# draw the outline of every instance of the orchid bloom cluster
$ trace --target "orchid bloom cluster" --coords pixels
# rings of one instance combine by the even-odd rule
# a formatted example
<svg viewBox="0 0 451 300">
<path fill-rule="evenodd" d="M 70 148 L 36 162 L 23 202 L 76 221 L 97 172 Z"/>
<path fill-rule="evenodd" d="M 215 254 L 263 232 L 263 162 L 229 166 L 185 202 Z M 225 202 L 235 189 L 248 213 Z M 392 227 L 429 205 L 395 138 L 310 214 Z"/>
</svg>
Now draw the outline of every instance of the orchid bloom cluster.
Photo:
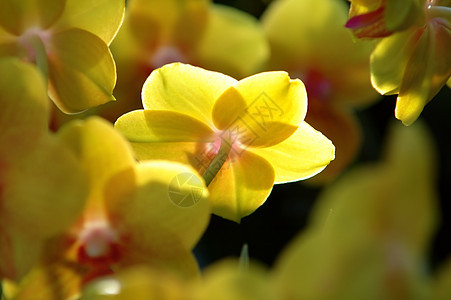
<svg viewBox="0 0 451 300">
<path fill-rule="evenodd" d="M 405 125 L 410 125 L 418 118 L 425 105 L 433 98 L 446 83 L 450 84 L 451 68 L 451 59 L 449 54 L 451 50 L 451 2 L 447 0 L 410 0 L 406 1 L 390 0 L 379 0 L 371 1 L 351 0 L 351 6 L 349 14 L 350 19 L 345 25 L 352 30 L 357 38 L 371 38 L 379 40 L 371 56 L 371 79 L 374 87 L 382 94 L 398 94 L 395 112 L 396 118 L 400 119 Z"/>
<path fill-rule="evenodd" d="M 392 124 L 385 154 L 374 164 L 360 166 L 358 156 L 367 137 L 358 114 L 376 103 L 380 94 L 399 94 L 395 114 L 406 126 L 418 118 L 425 104 L 435 96 L 451 75 L 450 1 L 351 1 L 348 19 L 346 0 L 275 0 L 265 4 L 264 12 L 251 14 L 237 8 L 204 0 L 0 0 L 0 300 L 150 299 L 446 299 L 450 294 L 451 263 L 445 263 L 440 272 L 425 271 L 432 234 L 438 229 L 439 199 L 435 184 L 437 163 L 434 142 L 422 120 L 409 127 Z M 280 253 L 272 267 L 254 261 L 245 244 L 239 260 L 227 259 L 205 266 L 198 247 L 214 219 L 245 229 L 245 222 L 278 200 L 274 194 L 285 186 L 296 187 L 295 201 L 302 204 L 305 190 L 314 191 L 316 201 L 306 228 Z M 303 180 L 317 185 L 300 185 Z"/>
</svg>

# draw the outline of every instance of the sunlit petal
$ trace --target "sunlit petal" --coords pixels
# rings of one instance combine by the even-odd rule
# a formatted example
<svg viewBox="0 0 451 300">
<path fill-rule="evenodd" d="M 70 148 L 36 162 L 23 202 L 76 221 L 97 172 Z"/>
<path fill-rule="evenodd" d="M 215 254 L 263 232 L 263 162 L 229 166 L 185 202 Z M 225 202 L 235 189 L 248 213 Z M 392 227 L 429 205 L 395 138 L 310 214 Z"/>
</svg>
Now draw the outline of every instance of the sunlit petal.
<svg viewBox="0 0 451 300">
<path fill-rule="evenodd" d="M 236 80 L 223 74 L 209 71 L 200 68 L 178 63 L 174 63 L 165 66 L 154 71 L 146 81 L 143 88 L 142 96 L 144 109 L 163 110 L 184 113 L 208 125 L 212 125 L 211 116 L 212 108 L 217 98 L 229 87 L 236 83 Z"/>
<path fill-rule="evenodd" d="M 334 154 L 335 148 L 330 140 L 307 124 L 303 122 L 297 131 L 290 137 L 286 140 L 274 146 L 266 148 L 252 148 L 251 151 L 266 159 L 274 167 L 275 173 L 275 183 L 281 183 L 300 180 L 308 178 L 322 171 L 334 158 Z"/>
<path fill-rule="evenodd" d="M 121 0 L 100 0 L 95 1 L 85 0 L 66 0 L 64 12 L 54 26 L 56 30 L 61 30 L 68 29 L 73 27 L 83 29 L 96 35 L 109 45 L 116 34 L 123 20 L 125 8 L 125 1 Z M 52 5 L 43 6 L 47 9 L 53 5 L 53 4 L 52 0 L 47 0 L 48 2 L 52 2 Z"/>
<path fill-rule="evenodd" d="M 49 60 L 50 86 L 49 95 L 59 107 L 59 108 L 66 112 L 79 112 L 88 108 L 105 103 L 114 99 L 112 93 L 116 80 L 116 73 L 114 61 L 106 44 L 98 37 L 86 31 L 79 29 L 69 29 L 53 35 L 49 48 L 50 53 Z"/>
<path fill-rule="evenodd" d="M 275 176 L 273 167 L 264 159 L 248 151 L 244 151 L 224 164 L 221 170 L 214 179 L 209 186 L 211 204 L 213 213 L 227 219 L 239 222 L 244 217 L 250 214 L 263 204 L 271 191 L 274 183 Z"/>
<path fill-rule="evenodd" d="M 213 131 L 204 124 L 189 116 L 181 113 L 168 111 L 146 110 L 137 110 L 122 116 L 116 121 L 115 126 L 129 141 L 137 143 L 142 142 L 150 143 L 154 142 L 184 142 L 207 141 L 212 140 Z"/>
</svg>

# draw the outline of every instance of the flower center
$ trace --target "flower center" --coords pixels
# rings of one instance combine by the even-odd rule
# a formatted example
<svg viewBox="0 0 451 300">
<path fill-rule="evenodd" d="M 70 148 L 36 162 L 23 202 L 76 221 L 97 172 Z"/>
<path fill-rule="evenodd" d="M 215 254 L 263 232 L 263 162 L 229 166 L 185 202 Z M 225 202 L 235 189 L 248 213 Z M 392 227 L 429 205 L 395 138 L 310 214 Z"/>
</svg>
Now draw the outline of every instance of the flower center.
<svg viewBox="0 0 451 300">
<path fill-rule="evenodd" d="M 207 186 L 212 182 L 226 162 L 228 160 L 232 157 L 234 153 L 238 153 L 242 150 L 239 143 L 238 138 L 228 131 L 221 131 L 218 135 L 217 139 L 212 143 L 208 144 L 204 153 L 208 156 L 206 157 L 210 163 L 206 166 L 205 171 L 202 175 L 205 181 Z"/>
<path fill-rule="evenodd" d="M 300 76 L 305 84 L 308 96 L 310 98 L 325 100 L 327 100 L 332 93 L 332 87 L 330 81 L 325 78 L 320 72 L 313 70 L 309 70 L 306 75 Z"/>
<path fill-rule="evenodd" d="M 176 47 L 172 46 L 165 45 L 158 48 L 154 54 L 151 60 L 151 64 L 152 68 L 156 69 L 161 67 L 167 64 L 175 62 L 179 62 L 186 63 L 186 59 L 182 52 Z"/>
<path fill-rule="evenodd" d="M 22 34 L 18 39 L 18 43 L 25 49 L 26 53 L 26 60 L 36 64 L 38 68 L 43 74 L 44 78 L 48 78 L 48 71 L 47 52 L 45 46 L 49 41 L 51 37 L 50 33 L 46 31 L 36 27 L 29 29 Z"/>
<path fill-rule="evenodd" d="M 104 221 L 93 221 L 86 224 L 79 237 L 81 244 L 78 250 L 78 258 L 81 263 L 93 266 L 109 265 L 118 261 L 119 259 L 119 239 L 116 232 Z"/>
</svg>

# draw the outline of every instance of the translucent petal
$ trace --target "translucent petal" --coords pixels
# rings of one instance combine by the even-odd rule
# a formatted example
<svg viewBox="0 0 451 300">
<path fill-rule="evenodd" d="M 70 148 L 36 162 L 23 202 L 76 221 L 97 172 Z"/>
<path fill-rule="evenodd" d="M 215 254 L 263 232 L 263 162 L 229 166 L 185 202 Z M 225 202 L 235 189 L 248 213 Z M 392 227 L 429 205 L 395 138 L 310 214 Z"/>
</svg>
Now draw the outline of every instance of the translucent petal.
<svg viewBox="0 0 451 300">
<path fill-rule="evenodd" d="M 116 71 L 114 61 L 110 52 L 106 44 L 98 37 L 86 31 L 79 29 L 70 29 L 53 34 L 48 46 L 49 58 L 49 74 L 50 80 L 49 95 L 61 110 L 71 113 L 80 111 L 114 100 L 112 93 L 116 80 Z"/>
<path fill-rule="evenodd" d="M 264 37 L 263 31 L 258 21 L 250 15 L 232 7 L 214 4 L 211 8 L 206 30 L 195 51 L 195 59 L 205 68 L 220 71 L 238 78 L 248 76 L 255 72 L 262 64 L 269 55 L 269 48 Z M 217 39 L 220 34 L 221 38 Z"/>
<path fill-rule="evenodd" d="M 144 85 L 142 95 L 144 109 L 161 110 L 165 110 L 182 113 L 186 114 L 210 126 L 212 125 L 211 114 L 213 106 L 217 98 L 228 88 L 236 83 L 236 80 L 228 76 L 189 65 L 178 63 L 174 63 L 165 66 L 152 72 Z"/>
<path fill-rule="evenodd" d="M 66 0 L 64 12 L 55 25 L 55 30 L 66 30 L 72 28 L 77 28 L 85 30 L 96 35 L 104 41 L 108 45 L 110 44 L 117 32 L 123 20 L 125 9 L 125 2 L 122 0 L 99 0 L 95 1 L 85 0 Z M 52 6 L 44 6 L 46 9 Z M 46 1 L 50 2 L 53 0 L 48 0 Z"/>
<path fill-rule="evenodd" d="M 142 142 L 150 143 L 155 142 L 192 142 L 211 141 L 213 137 L 213 131 L 201 122 L 191 117 L 181 113 L 168 111 L 140 110 L 136 110 L 122 116 L 115 122 L 115 128 L 125 135 L 128 140 L 135 143 Z"/>
<path fill-rule="evenodd" d="M 434 97 L 445 84 L 451 74 L 451 60 L 448 54 L 449 49 L 451 49 L 451 32 L 438 23 L 433 23 L 422 33 L 406 67 L 404 76 L 402 80 L 395 110 L 395 115 L 398 119 L 402 120 L 405 125 L 409 125 L 417 119 L 423 109 L 424 105 Z"/>
<path fill-rule="evenodd" d="M 271 192 L 274 182 L 275 176 L 273 167 L 264 159 L 248 151 L 241 152 L 241 154 L 231 158 L 224 164 L 220 171 L 215 177 L 209 186 L 211 204 L 213 213 L 224 218 L 238 222 L 244 217 L 255 211 L 259 206 L 263 204 Z"/>
<path fill-rule="evenodd" d="M 240 113 L 236 123 L 241 129 L 245 131 L 243 138 L 239 137 L 241 143 L 247 146 L 256 147 L 266 147 L 274 145 L 289 137 L 293 133 L 303 120 L 305 116 L 307 108 L 307 97 L 304 85 L 300 80 L 291 80 L 286 72 L 264 72 L 246 78 L 238 82 L 236 88 L 244 100 L 246 105 L 244 110 Z"/>
<path fill-rule="evenodd" d="M 331 141 L 327 139 L 324 135 L 314 129 L 304 121 L 295 133 L 286 140 L 274 146 L 266 148 L 252 148 L 251 151 L 264 158 L 272 165 L 275 171 L 275 183 L 283 183 L 305 179 L 315 175 L 323 170 L 334 158 L 335 148 Z"/>
<path fill-rule="evenodd" d="M 370 63 L 371 65 L 371 80 L 374 87 L 380 94 L 395 94 L 399 92 L 401 81 L 405 73 L 405 69 L 409 59 L 418 39 L 416 30 L 414 29 L 397 33 L 383 39 L 378 43 L 371 55 Z"/>
</svg>

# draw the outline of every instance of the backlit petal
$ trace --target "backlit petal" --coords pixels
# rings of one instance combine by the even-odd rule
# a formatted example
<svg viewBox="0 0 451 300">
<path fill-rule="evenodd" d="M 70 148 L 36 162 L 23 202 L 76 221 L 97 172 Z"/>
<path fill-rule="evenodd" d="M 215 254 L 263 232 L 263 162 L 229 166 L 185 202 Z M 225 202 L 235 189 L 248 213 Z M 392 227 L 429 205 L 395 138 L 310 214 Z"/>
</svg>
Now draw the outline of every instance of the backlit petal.
<svg viewBox="0 0 451 300">
<path fill-rule="evenodd" d="M 334 158 L 335 148 L 331 141 L 325 137 L 322 133 L 318 132 L 305 122 L 303 122 L 295 133 L 285 141 L 274 146 L 266 148 L 251 149 L 251 151 L 266 159 L 274 168 L 275 172 L 275 183 L 282 183 L 300 180 L 308 178 L 322 171 Z"/>
<path fill-rule="evenodd" d="M 116 71 L 114 62 L 110 52 L 107 46 L 101 39 L 89 32 L 79 29 L 68 29 L 70 30 L 60 32 L 53 35 L 49 47 L 49 66 L 50 86 L 49 94 L 60 109 L 66 112 L 79 112 L 92 107 L 114 100 L 112 93 L 116 80 Z"/>
<path fill-rule="evenodd" d="M 165 110 L 182 113 L 186 114 L 208 125 L 212 125 L 211 114 L 213 106 L 217 98 L 228 88 L 237 82 L 235 79 L 217 72 L 213 72 L 189 65 L 177 63 L 164 66 L 152 72 L 143 87 L 142 97 L 144 109 L 161 110 Z"/>
<path fill-rule="evenodd" d="M 244 217 L 255 211 L 259 206 L 263 204 L 271 192 L 274 182 L 275 176 L 273 167 L 264 158 L 247 151 L 245 151 L 231 158 L 224 164 L 219 172 L 209 186 L 211 204 L 213 213 L 224 218 L 238 222 Z"/>
<path fill-rule="evenodd" d="M 424 105 L 434 97 L 445 84 L 448 79 L 451 75 L 451 60 L 448 52 L 451 47 L 451 32 L 439 24 L 435 23 L 427 27 L 419 39 L 415 49 L 406 67 L 404 76 L 402 80 L 396 107 L 395 111 L 395 115 L 398 119 L 402 120 L 405 125 L 409 125 L 417 119 L 423 109 Z"/>
<path fill-rule="evenodd" d="M 157 142 L 198 142 L 211 140 L 214 132 L 207 126 L 195 119 L 187 115 L 181 113 L 168 111 L 144 110 L 136 110 L 122 116 L 116 121 L 115 126 L 130 142 L 144 142 L 148 143 Z"/>
<path fill-rule="evenodd" d="M 370 61 L 371 67 L 371 79 L 374 87 L 380 94 L 395 94 L 399 92 L 401 81 L 405 71 L 406 66 L 418 39 L 416 30 L 408 30 L 391 35 L 381 40 L 377 45 L 371 55 Z"/>
<path fill-rule="evenodd" d="M 123 20 L 125 8 L 125 0 L 99 0 L 95 1 L 85 0 L 66 0 L 65 8 L 63 14 L 55 25 L 56 30 L 63 30 L 75 27 L 85 30 L 96 35 L 104 41 L 108 45 L 110 44 L 117 32 Z M 53 6 L 44 6 L 46 10 Z M 47 0 L 48 2 L 52 2 L 52 0 Z"/>
<path fill-rule="evenodd" d="M 306 114 L 307 106 L 307 97 L 304 85 L 300 80 L 291 80 L 286 72 L 264 72 L 246 78 L 238 82 L 236 88 L 246 103 L 245 109 L 241 111 L 237 120 L 237 124 L 245 133 L 239 137 L 241 143 L 247 146 L 256 147 L 266 147 L 274 145 L 289 137 L 293 133 L 303 120 Z"/>
</svg>

